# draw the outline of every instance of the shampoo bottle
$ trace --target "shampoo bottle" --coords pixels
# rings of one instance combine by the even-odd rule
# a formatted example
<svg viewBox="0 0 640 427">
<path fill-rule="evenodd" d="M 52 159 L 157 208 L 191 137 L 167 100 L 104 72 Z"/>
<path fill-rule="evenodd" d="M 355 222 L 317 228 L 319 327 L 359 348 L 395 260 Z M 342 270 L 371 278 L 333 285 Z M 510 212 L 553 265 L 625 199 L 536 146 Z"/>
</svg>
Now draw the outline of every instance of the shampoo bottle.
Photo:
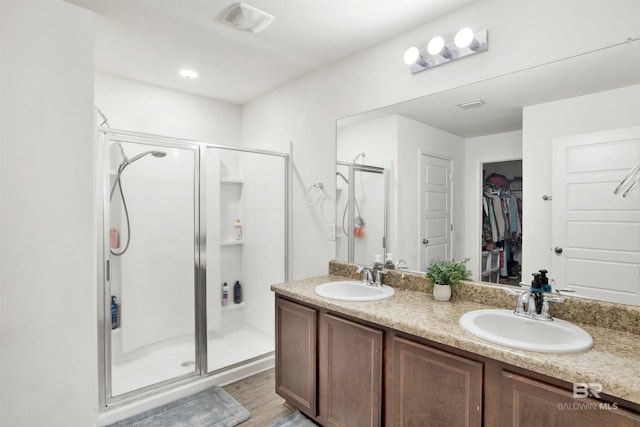
<svg viewBox="0 0 640 427">
<path fill-rule="evenodd" d="M 117 304 L 116 300 L 116 296 L 111 296 L 111 317 L 112 325 L 111 329 L 115 329 L 118 327 L 119 313 L 119 304 Z"/>
<path fill-rule="evenodd" d="M 228 304 L 228 300 L 229 288 L 227 282 L 224 282 L 222 289 L 222 305 L 225 306 Z"/>
<path fill-rule="evenodd" d="M 240 284 L 239 281 L 236 281 L 234 285 L 234 303 L 237 304 L 241 303 L 242 301 L 242 289 Z"/>
<path fill-rule="evenodd" d="M 235 230 L 234 234 L 235 240 L 242 240 L 243 238 L 243 231 L 242 226 L 240 222 L 240 219 L 237 219 L 235 224 L 234 226 Z"/>
</svg>

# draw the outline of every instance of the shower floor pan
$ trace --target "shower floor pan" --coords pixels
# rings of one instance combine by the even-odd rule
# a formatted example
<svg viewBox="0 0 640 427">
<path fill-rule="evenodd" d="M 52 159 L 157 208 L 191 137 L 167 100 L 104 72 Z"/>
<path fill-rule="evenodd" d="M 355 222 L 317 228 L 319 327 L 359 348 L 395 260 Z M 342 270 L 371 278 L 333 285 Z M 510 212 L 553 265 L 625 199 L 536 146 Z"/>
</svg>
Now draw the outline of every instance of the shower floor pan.
<svg viewBox="0 0 640 427">
<path fill-rule="evenodd" d="M 184 342 L 168 340 L 164 346 L 155 346 L 153 351 L 136 358 L 112 367 L 112 394 L 115 396 L 194 371 L 194 342 Z M 210 333 L 208 339 L 208 368 L 210 372 L 230 366 L 275 350 L 274 338 L 253 328 L 245 326 L 239 329 L 227 331 L 223 333 Z"/>
</svg>

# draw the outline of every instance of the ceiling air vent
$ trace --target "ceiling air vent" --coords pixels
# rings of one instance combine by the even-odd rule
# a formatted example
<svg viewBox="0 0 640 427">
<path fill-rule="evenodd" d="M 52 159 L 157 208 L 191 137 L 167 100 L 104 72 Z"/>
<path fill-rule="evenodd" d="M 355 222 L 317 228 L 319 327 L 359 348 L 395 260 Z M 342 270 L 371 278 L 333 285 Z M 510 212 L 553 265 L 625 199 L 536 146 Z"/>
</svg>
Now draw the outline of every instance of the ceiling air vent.
<svg viewBox="0 0 640 427">
<path fill-rule="evenodd" d="M 229 9 L 223 17 L 223 21 L 229 25 L 241 30 L 253 33 L 257 33 L 263 30 L 271 24 L 275 19 L 275 17 L 259 9 L 244 3 L 234 3 Z"/>
</svg>

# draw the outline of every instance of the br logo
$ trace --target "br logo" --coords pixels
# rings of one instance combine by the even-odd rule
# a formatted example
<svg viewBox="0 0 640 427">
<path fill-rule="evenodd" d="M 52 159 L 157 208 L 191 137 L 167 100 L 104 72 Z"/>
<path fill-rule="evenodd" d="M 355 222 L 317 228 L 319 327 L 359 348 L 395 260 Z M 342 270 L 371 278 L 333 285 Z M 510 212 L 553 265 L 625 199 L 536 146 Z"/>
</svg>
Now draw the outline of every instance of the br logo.
<svg viewBox="0 0 640 427">
<path fill-rule="evenodd" d="M 592 397 L 597 399 L 600 398 L 600 394 L 602 391 L 602 385 L 599 383 L 573 383 L 573 398 L 585 398 Z"/>
</svg>

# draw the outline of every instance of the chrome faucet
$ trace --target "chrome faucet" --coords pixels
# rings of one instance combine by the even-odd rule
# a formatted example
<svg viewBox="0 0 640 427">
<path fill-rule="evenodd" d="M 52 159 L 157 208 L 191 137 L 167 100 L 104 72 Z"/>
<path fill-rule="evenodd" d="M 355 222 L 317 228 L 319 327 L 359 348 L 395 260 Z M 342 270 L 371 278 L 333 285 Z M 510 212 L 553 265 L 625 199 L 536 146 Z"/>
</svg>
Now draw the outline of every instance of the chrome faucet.
<svg viewBox="0 0 640 427">
<path fill-rule="evenodd" d="M 384 264 L 380 261 L 376 260 L 374 263 L 372 271 L 374 279 L 376 280 L 370 285 L 378 287 L 382 286 L 382 281 L 381 276 L 386 274 L 389 272 L 384 268 Z"/>
<path fill-rule="evenodd" d="M 540 300 L 536 305 L 536 298 L 533 292 L 529 290 L 521 291 L 510 289 L 505 289 L 506 293 L 517 296 L 516 306 L 514 312 L 518 316 L 530 318 L 535 320 L 552 321 L 553 319 L 549 313 L 549 302 L 563 302 L 565 298 L 557 297 L 544 296 L 544 292 L 540 292 Z M 536 306 L 540 306 L 540 310 L 537 310 Z"/>
<path fill-rule="evenodd" d="M 540 313 L 536 308 L 536 299 L 534 293 L 529 290 L 523 291 L 518 291 L 511 289 L 504 289 L 507 294 L 517 296 L 516 303 L 516 307 L 513 312 L 516 316 L 527 317 L 530 319 L 548 321 L 552 321 L 553 319 L 549 313 L 549 302 L 563 302 L 565 298 L 559 297 L 554 297 L 544 296 L 544 292 L 540 292 L 540 299 L 543 300 L 537 304 L 540 305 Z"/>
<path fill-rule="evenodd" d="M 370 267 L 364 265 L 357 268 L 356 273 L 358 274 L 362 273 L 362 284 L 365 285 L 373 285 L 373 277 L 372 272 Z"/>
<path fill-rule="evenodd" d="M 388 272 L 386 269 L 382 268 L 378 269 L 373 271 L 375 271 L 375 281 L 373 284 L 373 286 L 375 286 L 379 287 L 383 285 L 382 282 L 381 277 L 382 275 L 386 275 Z"/>
</svg>

